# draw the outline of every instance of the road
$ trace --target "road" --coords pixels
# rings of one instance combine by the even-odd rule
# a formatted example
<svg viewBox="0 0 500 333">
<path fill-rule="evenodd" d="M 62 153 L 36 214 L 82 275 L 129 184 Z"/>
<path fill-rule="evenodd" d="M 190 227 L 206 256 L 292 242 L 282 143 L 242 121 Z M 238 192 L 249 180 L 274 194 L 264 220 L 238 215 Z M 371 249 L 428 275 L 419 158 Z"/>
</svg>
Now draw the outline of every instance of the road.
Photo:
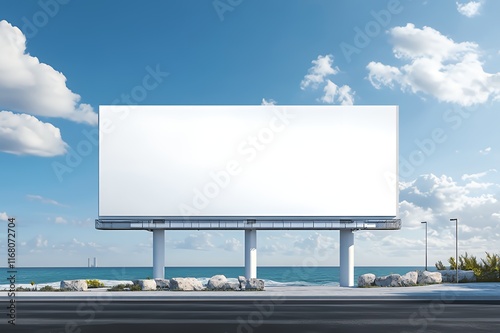
<svg viewBox="0 0 500 333">
<path fill-rule="evenodd" d="M 16 310 L 16 326 L 9 325 L 5 316 L 0 323 L 0 332 L 70 333 L 93 332 L 215 332 L 219 333 L 296 332 L 367 332 L 371 333 L 406 332 L 500 332 L 500 300 L 468 301 L 379 299 L 375 300 L 345 299 L 291 299 L 287 298 L 261 299 L 194 299 L 178 300 L 168 299 L 147 300 L 90 298 L 86 300 L 66 300 L 59 298 L 40 300 L 19 300 Z"/>
</svg>

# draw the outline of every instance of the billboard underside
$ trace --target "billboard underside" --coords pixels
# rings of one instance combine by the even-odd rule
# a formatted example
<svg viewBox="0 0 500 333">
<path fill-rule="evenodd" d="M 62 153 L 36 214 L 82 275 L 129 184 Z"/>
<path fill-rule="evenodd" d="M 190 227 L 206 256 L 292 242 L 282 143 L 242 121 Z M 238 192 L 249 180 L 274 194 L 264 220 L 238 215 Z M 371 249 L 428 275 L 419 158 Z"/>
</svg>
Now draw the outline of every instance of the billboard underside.
<svg viewBox="0 0 500 333">
<path fill-rule="evenodd" d="M 367 218 L 392 218 L 397 216 L 398 197 L 397 180 L 398 130 L 398 106 L 101 106 L 99 112 L 99 219 L 136 218 L 140 219 L 197 220 L 227 219 L 248 220 Z"/>
</svg>

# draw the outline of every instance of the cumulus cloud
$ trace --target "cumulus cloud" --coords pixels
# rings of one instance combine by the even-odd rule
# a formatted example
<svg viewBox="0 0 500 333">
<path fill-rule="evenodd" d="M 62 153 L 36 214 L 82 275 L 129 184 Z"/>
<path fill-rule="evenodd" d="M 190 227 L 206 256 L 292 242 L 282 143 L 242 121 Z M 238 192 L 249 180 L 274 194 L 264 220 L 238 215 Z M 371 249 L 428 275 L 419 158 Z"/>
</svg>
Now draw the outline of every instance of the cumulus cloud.
<svg viewBox="0 0 500 333">
<path fill-rule="evenodd" d="M 420 176 L 400 191 L 400 198 L 424 209 L 430 209 L 435 217 L 437 214 L 446 216 L 448 214 L 454 213 L 475 211 L 488 205 L 497 203 L 494 193 L 484 193 L 484 191 L 478 191 L 481 193 L 476 193 L 475 188 L 467 184 L 460 184 L 447 175 L 438 176 L 431 174 L 426 174 Z"/>
<path fill-rule="evenodd" d="M 17 114 L 7 111 L 0 111 L 0 151 L 18 155 L 32 155 L 44 157 L 50 157 L 65 154 L 68 146 L 61 138 L 60 130 L 49 123 L 45 123 L 30 115 L 24 114 Z"/>
<path fill-rule="evenodd" d="M 6 212 L 0 212 L 0 220 L 5 221 L 9 220 L 8 219 L 8 216 Z"/>
<path fill-rule="evenodd" d="M 202 250 L 208 250 L 215 247 L 212 241 L 212 234 L 205 232 L 197 234 L 191 234 L 183 240 L 175 242 L 174 245 L 175 248 L 183 249 Z"/>
<path fill-rule="evenodd" d="M 312 61 L 313 65 L 308 71 L 301 83 L 300 87 L 303 90 L 310 86 L 313 90 L 318 89 L 320 84 L 326 83 L 323 88 L 324 95 L 319 100 L 325 103 L 333 104 L 334 103 L 338 103 L 342 105 L 350 105 L 354 104 L 354 93 L 348 85 L 344 85 L 340 87 L 329 79 L 327 79 L 328 76 L 337 74 L 339 70 L 338 67 L 332 67 L 333 63 L 333 56 L 329 54 L 324 56 L 319 55 L 317 59 Z"/>
<path fill-rule="evenodd" d="M 462 3 L 456 2 L 458 12 L 463 15 L 470 18 L 471 17 L 475 17 L 473 16 L 479 15 L 480 8 L 482 4 L 481 2 L 477 1 L 470 1 L 466 3 Z"/>
<path fill-rule="evenodd" d="M 323 83 L 326 77 L 330 75 L 334 75 L 338 73 L 338 67 L 332 68 L 333 60 L 333 55 L 324 55 L 326 56 L 319 55 L 316 60 L 311 61 L 313 65 L 308 71 L 308 73 L 301 82 L 300 86 L 302 90 L 303 90 L 310 86 L 315 89 L 318 88 L 319 84 Z"/>
<path fill-rule="evenodd" d="M 80 102 L 80 96 L 69 89 L 66 85 L 66 77 L 47 64 L 41 63 L 38 58 L 32 56 L 26 52 L 26 38 L 19 28 L 13 26 L 3 19 L 0 23 L 0 107 L 14 111 L 34 115 L 50 117 L 58 117 L 81 123 L 85 123 L 93 125 L 97 124 L 97 115 L 91 106 Z"/>
<path fill-rule="evenodd" d="M 484 103 L 491 99 L 500 99 L 500 73 L 486 73 L 480 60 L 480 51 L 478 45 L 472 42 L 457 42 L 430 27 L 419 29 L 410 23 L 405 26 L 395 27 L 388 30 L 393 44 L 394 57 L 407 63 L 402 66 L 396 67 L 373 61 L 366 66 L 369 72 L 368 79 L 375 88 L 379 89 L 383 86 L 393 87 L 399 85 L 403 91 L 433 95 L 438 101 L 453 103 L 463 106 L 468 106 Z"/>
</svg>

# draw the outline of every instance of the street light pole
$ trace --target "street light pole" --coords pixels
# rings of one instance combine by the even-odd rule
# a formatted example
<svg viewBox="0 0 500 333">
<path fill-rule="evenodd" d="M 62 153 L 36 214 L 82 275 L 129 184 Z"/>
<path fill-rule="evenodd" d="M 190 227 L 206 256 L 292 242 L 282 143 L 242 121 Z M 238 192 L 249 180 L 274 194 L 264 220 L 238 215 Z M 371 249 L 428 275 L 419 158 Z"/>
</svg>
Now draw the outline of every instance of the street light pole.
<svg viewBox="0 0 500 333">
<path fill-rule="evenodd" d="M 428 264 L 427 266 L 428 260 L 428 253 L 427 255 L 428 249 L 427 251 L 428 247 L 427 244 L 428 244 L 427 240 L 428 236 L 427 229 L 427 221 L 423 221 L 422 224 L 425 224 L 425 236 L 426 234 L 425 241 L 425 271 L 429 270 L 428 269 Z"/>
<path fill-rule="evenodd" d="M 449 220 L 451 221 L 455 221 L 456 225 L 456 254 L 455 258 L 456 268 L 456 283 L 460 282 L 458 280 L 458 219 L 456 218 L 452 219 Z"/>
</svg>

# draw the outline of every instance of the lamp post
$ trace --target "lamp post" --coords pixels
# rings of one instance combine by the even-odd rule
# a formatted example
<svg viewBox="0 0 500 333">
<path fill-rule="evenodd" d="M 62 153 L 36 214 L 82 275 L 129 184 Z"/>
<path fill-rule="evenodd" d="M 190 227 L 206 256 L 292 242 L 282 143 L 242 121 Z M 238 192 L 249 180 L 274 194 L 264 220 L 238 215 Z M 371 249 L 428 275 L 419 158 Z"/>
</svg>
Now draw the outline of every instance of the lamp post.
<svg viewBox="0 0 500 333">
<path fill-rule="evenodd" d="M 428 269 L 428 264 L 427 266 L 428 260 L 427 261 L 428 256 L 427 251 L 428 247 L 427 244 L 428 244 L 427 240 L 428 236 L 427 229 L 427 221 L 423 221 L 422 224 L 425 224 L 425 271 L 429 270 Z"/>
<path fill-rule="evenodd" d="M 456 218 L 452 219 L 449 220 L 451 221 L 455 221 L 456 227 L 456 253 L 455 257 L 456 269 L 456 283 L 460 282 L 458 280 L 458 219 Z"/>
</svg>

